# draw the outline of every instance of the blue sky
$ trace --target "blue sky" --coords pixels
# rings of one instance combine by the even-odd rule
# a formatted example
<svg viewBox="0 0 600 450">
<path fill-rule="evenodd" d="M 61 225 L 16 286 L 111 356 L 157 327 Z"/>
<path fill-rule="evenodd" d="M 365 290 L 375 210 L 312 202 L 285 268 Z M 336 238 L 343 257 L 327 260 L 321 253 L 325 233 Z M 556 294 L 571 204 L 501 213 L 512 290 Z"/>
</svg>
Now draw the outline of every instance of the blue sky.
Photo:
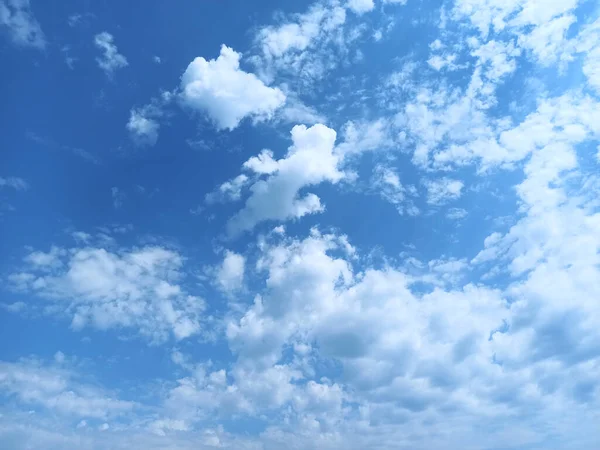
<svg viewBox="0 0 600 450">
<path fill-rule="evenodd" d="M 595 449 L 600 439 L 600 97 L 600 10 L 593 0 L 388 0 L 119 2 L 0 0 L 0 124 L 0 441 L 5 449 L 445 449 Z"/>
</svg>

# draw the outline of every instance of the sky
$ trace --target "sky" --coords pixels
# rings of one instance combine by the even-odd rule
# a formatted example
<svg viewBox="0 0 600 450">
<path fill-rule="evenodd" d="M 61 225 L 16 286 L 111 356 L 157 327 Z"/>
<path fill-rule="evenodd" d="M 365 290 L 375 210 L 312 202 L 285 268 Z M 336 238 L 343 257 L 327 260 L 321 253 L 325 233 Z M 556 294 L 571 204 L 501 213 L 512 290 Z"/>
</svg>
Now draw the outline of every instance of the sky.
<svg viewBox="0 0 600 450">
<path fill-rule="evenodd" d="M 224 449 L 597 450 L 600 435 L 600 7 L 595 0 L 189 0 L 176 1 L 0 0 L 0 440 L 2 449 Z"/>
</svg>

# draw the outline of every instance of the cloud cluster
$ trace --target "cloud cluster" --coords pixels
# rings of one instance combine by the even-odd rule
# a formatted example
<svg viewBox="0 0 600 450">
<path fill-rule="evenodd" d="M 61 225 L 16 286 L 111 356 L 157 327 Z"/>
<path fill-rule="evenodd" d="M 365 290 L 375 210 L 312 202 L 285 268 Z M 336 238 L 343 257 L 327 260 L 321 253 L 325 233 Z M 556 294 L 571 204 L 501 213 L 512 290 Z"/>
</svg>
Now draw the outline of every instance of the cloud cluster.
<svg viewBox="0 0 600 450">
<path fill-rule="evenodd" d="M 137 406 L 133 402 L 121 400 L 114 397 L 111 393 L 80 381 L 80 375 L 64 362 L 64 355 L 59 352 L 56 356 L 56 363 L 48 364 L 36 359 L 23 359 L 16 362 L 8 362 L 0 361 L 0 395 L 7 395 L 16 397 L 20 402 L 34 408 L 43 408 L 49 410 L 53 413 L 78 418 L 106 419 L 131 412 Z"/>
<path fill-rule="evenodd" d="M 549 443 L 543 430 L 560 418 L 570 423 L 554 437 L 567 443 L 583 431 L 594 434 L 588 420 L 575 425 L 572 421 L 600 401 L 600 390 L 596 379 L 600 369 L 600 356 L 593 344 L 598 338 L 600 312 L 594 300 L 600 291 L 598 266 L 600 250 L 598 215 L 587 208 L 590 197 L 564 203 L 561 173 L 575 168 L 570 149 L 549 147 L 532 158 L 519 189 L 528 211 L 506 236 L 496 235 L 486 241 L 486 252 L 508 259 L 511 281 L 502 289 L 459 281 L 471 265 L 465 260 L 436 260 L 420 266 L 422 274 L 409 273 L 400 266 L 354 268 L 355 255 L 344 237 L 314 231 L 304 239 L 281 237 L 263 244 L 256 265 L 267 286 L 239 318 L 232 318 L 227 325 L 227 339 L 238 360 L 231 370 L 186 365 L 192 374 L 171 391 L 168 401 L 178 419 L 194 422 L 209 414 L 269 414 L 277 424 L 271 432 L 293 439 L 302 448 L 303 433 L 331 448 L 347 445 L 363 448 L 381 444 L 381 439 L 400 439 L 413 448 L 444 448 L 444 441 L 451 438 L 457 446 L 472 445 L 487 449 L 497 436 L 487 431 L 493 421 L 525 432 L 520 423 L 525 417 L 531 425 L 525 435 L 502 435 L 507 446 L 543 446 Z M 327 360 L 340 364 L 343 384 L 328 379 Z M 427 434 L 433 425 L 437 431 L 436 438 Z M 480 254 L 472 264 L 485 264 Z M 432 289 L 416 288 L 425 281 Z M 262 435 L 263 443 L 274 437 Z M 395 448 L 392 440 L 385 448 Z"/>
<path fill-rule="evenodd" d="M 280 25 L 263 27 L 256 33 L 256 44 L 259 52 L 253 59 L 261 76 L 269 81 L 278 76 L 295 75 L 288 80 L 302 88 L 311 85 L 339 64 L 339 53 L 346 53 L 346 46 L 355 36 L 346 36 L 343 28 L 346 21 L 346 9 L 337 2 L 316 2 L 304 13 L 287 17 Z"/>
<path fill-rule="evenodd" d="M 25 257 L 23 271 L 12 273 L 8 278 L 12 288 L 19 292 L 28 292 L 47 299 L 52 310 L 60 311 L 71 318 L 71 326 L 76 330 L 89 326 L 103 330 L 115 328 L 130 329 L 153 342 L 163 342 L 172 336 L 179 341 L 200 332 L 201 316 L 205 306 L 201 298 L 188 294 L 181 284 L 183 260 L 179 254 L 171 250 L 156 246 L 127 249 L 123 248 L 111 251 L 101 247 L 86 246 L 70 248 L 53 247 L 49 252 L 33 251 Z"/>
</svg>

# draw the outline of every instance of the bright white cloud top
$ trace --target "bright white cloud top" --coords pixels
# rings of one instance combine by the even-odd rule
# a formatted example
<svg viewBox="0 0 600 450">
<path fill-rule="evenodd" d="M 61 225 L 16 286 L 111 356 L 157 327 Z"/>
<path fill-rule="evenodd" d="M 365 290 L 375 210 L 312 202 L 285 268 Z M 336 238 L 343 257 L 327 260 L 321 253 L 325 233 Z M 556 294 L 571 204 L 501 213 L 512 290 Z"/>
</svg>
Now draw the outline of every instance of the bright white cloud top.
<svg viewBox="0 0 600 450">
<path fill-rule="evenodd" d="M 197 57 L 190 63 L 181 79 L 182 97 L 184 103 L 193 108 L 206 112 L 218 128 L 231 130 L 237 127 L 243 118 L 249 117 L 257 121 L 262 121 L 271 118 L 276 110 L 285 102 L 285 95 L 277 88 L 272 88 L 267 86 L 253 74 L 245 72 L 240 69 L 240 54 L 223 44 L 219 57 L 215 60 L 207 60 L 202 57 Z"/>
<path fill-rule="evenodd" d="M 267 178 L 258 180 L 248 189 L 252 191 L 243 208 L 228 222 L 228 231 L 233 234 L 252 229 L 257 224 L 266 220 L 287 220 L 322 211 L 324 207 L 316 194 L 308 193 L 303 196 L 298 195 L 301 189 L 327 181 L 335 184 L 345 176 L 337 169 L 341 158 L 333 152 L 336 135 L 335 131 L 321 124 L 317 124 L 308 129 L 302 125 L 294 127 L 291 132 L 293 144 L 289 149 L 285 157 L 278 161 L 274 160 L 268 151 L 264 151 L 257 157 L 252 157 L 243 166 L 258 174 L 268 174 Z"/>
<path fill-rule="evenodd" d="M 130 6 L 116 4 L 110 15 L 97 6 L 59 12 L 39 0 L 0 0 L 0 19 L 5 71 L 0 191 L 0 342 L 0 446 L 4 449 L 257 449 L 597 450 L 600 431 L 600 9 L 590 0 L 326 0 L 290 2 L 274 12 L 260 2 L 195 2 L 173 9 L 151 4 L 134 14 L 140 25 L 130 26 Z M 64 63 L 66 50 L 78 62 L 70 68 Z"/>
</svg>

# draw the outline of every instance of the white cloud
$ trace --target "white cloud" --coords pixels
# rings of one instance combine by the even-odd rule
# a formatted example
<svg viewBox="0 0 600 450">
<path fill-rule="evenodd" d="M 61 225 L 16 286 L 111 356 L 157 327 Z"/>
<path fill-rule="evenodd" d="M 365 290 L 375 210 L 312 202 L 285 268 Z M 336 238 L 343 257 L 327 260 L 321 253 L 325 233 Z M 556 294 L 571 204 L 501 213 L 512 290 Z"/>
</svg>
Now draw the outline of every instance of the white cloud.
<svg viewBox="0 0 600 450">
<path fill-rule="evenodd" d="M 239 65 L 241 55 L 223 44 L 218 58 L 214 60 L 207 60 L 201 57 L 197 57 L 190 63 L 181 79 L 182 99 L 187 106 L 205 112 L 214 122 L 218 129 L 227 129 L 231 130 L 237 127 L 243 119 L 247 117 L 257 121 L 263 121 L 272 118 L 275 111 L 284 104 L 286 99 L 285 95 L 280 89 L 268 87 L 252 73 L 248 73 L 240 69 Z"/>
<path fill-rule="evenodd" d="M 26 266 L 22 271 L 11 274 L 8 278 L 11 285 L 16 290 L 45 298 L 49 301 L 48 312 L 57 311 L 72 318 L 71 326 L 75 329 L 91 326 L 102 330 L 114 328 L 132 329 L 152 341 L 162 342 L 172 335 L 177 339 L 183 339 L 199 332 L 204 303 L 202 299 L 188 294 L 178 281 L 182 276 L 183 259 L 178 253 L 158 246 L 129 249 L 120 249 L 112 252 L 105 249 L 88 246 L 80 248 L 53 248 L 47 255 L 36 250 L 25 257 Z"/>
<path fill-rule="evenodd" d="M 269 26 L 261 28 L 257 33 L 255 40 L 258 48 L 258 54 L 254 55 L 252 59 L 259 71 L 261 78 L 269 80 L 273 80 L 277 74 L 294 75 L 288 80 L 298 85 L 298 89 L 306 89 L 338 65 L 343 55 L 347 54 L 349 44 L 359 36 L 349 32 L 345 34 L 344 25 L 346 21 L 346 9 L 335 2 L 315 2 L 305 13 L 292 15 L 286 18 L 284 22 L 277 26 Z"/>
<path fill-rule="evenodd" d="M 566 35 L 571 25 L 577 21 L 576 17 L 571 14 L 567 14 L 555 18 L 548 22 L 541 24 L 534 28 L 532 32 L 519 35 L 519 43 L 523 48 L 531 50 L 539 62 L 543 65 L 547 66 L 559 61 L 565 62 L 571 60 L 570 50 Z"/>
<path fill-rule="evenodd" d="M 261 45 L 263 52 L 266 57 L 280 57 L 291 51 L 302 51 L 315 44 L 318 39 L 322 39 L 327 32 L 331 32 L 345 23 L 345 12 L 343 8 L 337 6 L 331 9 L 323 5 L 316 3 L 311 7 L 307 13 L 297 15 L 294 21 L 284 24 L 278 27 L 267 27 L 260 30 L 257 38 Z"/>
<path fill-rule="evenodd" d="M 505 367 L 530 373 L 539 370 L 551 371 L 551 379 L 562 380 L 560 385 L 549 389 L 551 380 L 544 376 L 538 381 L 543 393 L 563 390 L 565 396 L 583 404 L 597 402 L 596 387 L 591 385 L 586 371 L 596 372 L 600 355 L 588 344 L 599 340 L 600 312 L 594 300 L 600 294 L 600 239 L 600 215 L 594 206 L 596 191 L 589 192 L 584 185 L 577 187 L 585 178 L 578 164 L 575 148 L 586 136 L 575 132 L 572 127 L 559 125 L 567 116 L 571 121 L 578 116 L 573 104 L 571 110 L 561 110 L 559 116 L 549 117 L 549 126 L 555 130 L 551 136 L 543 136 L 539 146 L 535 149 L 525 167 L 525 178 L 516 190 L 522 203 L 523 216 L 506 234 L 494 233 L 486 239 L 484 248 L 473 261 L 478 264 L 490 264 L 502 271 L 506 270 L 514 281 L 506 291 L 512 299 L 508 324 L 510 332 L 498 335 L 496 359 Z"/>
<path fill-rule="evenodd" d="M 456 292 L 435 291 L 420 298 L 414 297 L 409 290 L 410 278 L 392 269 L 380 271 L 370 269 L 361 274 L 354 274 L 349 263 L 340 257 L 330 256 L 340 245 L 334 236 L 323 236 L 317 233 L 306 239 L 266 248 L 261 266 L 268 270 L 267 292 L 248 311 L 238 323 L 230 323 L 227 331 L 231 346 L 240 355 L 240 363 L 260 367 L 278 360 L 284 345 L 300 335 L 318 343 L 322 357 L 338 359 L 343 365 L 347 386 L 355 392 L 354 401 L 371 401 L 371 408 L 394 397 L 400 407 L 417 408 L 417 402 L 433 407 L 433 399 L 440 395 L 434 361 L 458 364 L 472 356 L 477 360 L 477 352 L 491 352 L 488 340 L 490 330 L 500 326 L 508 311 L 499 292 L 468 286 Z M 453 274 L 463 269 L 465 262 L 433 264 L 438 274 Z M 413 398 L 403 397 L 402 393 L 409 386 L 418 390 Z M 423 384 L 417 382 L 420 376 L 430 381 Z M 454 342 L 449 347 L 442 342 Z"/>
<path fill-rule="evenodd" d="M 516 58 L 521 55 L 521 50 L 512 42 L 506 42 L 491 40 L 485 43 L 478 42 L 472 46 L 472 50 L 471 55 L 478 58 L 478 65 L 483 67 L 483 76 L 492 83 L 497 83 L 507 76 L 513 73 L 517 67 Z"/>
<path fill-rule="evenodd" d="M 250 188 L 251 193 L 244 206 L 228 223 L 228 232 L 233 234 L 252 229 L 257 224 L 266 220 L 287 220 L 322 211 L 323 207 L 318 196 L 309 192 L 299 199 L 298 194 L 302 188 L 328 181 L 336 184 L 344 176 L 338 169 L 340 158 L 334 153 L 335 131 L 321 124 L 308 128 L 302 125 L 295 126 L 291 132 L 293 144 L 284 158 L 274 161 L 269 154 L 263 152 L 259 158 L 253 158 L 247 162 L 245 166 L 254 170 L 267 170 L 270 174 L 267 178 L 256 181 Z"/>
<path fill-rule="evenodd" d="M 381 189 L 381 195 L 393 204 L 400 204 L 404 199 L 404 190 L 399 177 L 396 172 L 389 168 L 382 166 L 378 166 L 375 170 L 376 177 L 373 184 L 375 188 Z"/>
<path fill-rule="evenodd" d="M 513 226 L 508 234 L 503 236 L 495 232 L 486 239 L 484 248 L 473 261 L 479 263 L 498 258 L 511 258 L 512 262 L 509 268 L 515 275 L 531 270 L 545 258 L 549 251 L 555 251 L 554 245 L 568 245 L 557 239 L 551 230 L 554 226 L 564 234 L 563 238 L 581 235 L 594 222 L 582 217 L 586 210 L 580 203 L 582 199 L 578 196 L 569 197 L 563 176 L 577 168 L 577 161 L 573 147 L 600 133 L 598 103 L 587 97 L 581 97 L 575 94 L 567 94 L 560 98 L 548 100 L 540 104 L 537 111 L 529 115 L 523 123 L 503 135 L 503 141 L 508 145 L 518 145 L 532 155 L 525 168 L 526 180 L 517 187 L 517 191 L 523 203 L 523 207 L 528 213 L 528 217 Z M 569 225 L 560 225 L 559 214 L 567 214 L 569 218 Z M 569 232 L 571 226 L 576 227 L 583 226 L 578 232 Z M 590 222 L 588 226 L 578 225 L 578 220 Z M 563 255 L 564 262 L 568 259 L 568 255 Z M 550 240 L 547 244 L 543 244 L 546 238 Z M 515 245 L 521 239 L 522 245 Z M 525 253 L 526 246 L 531 248 Z"/>
<path fill-rule="evenodd" d="M 241 288 L 244 280 L 245 262 L 244 256 L 231 251 L 226 251 L 224 258 L 216 274 L 216 280 L 221 289 L 222 289 L 226 292 L 231 292 Z"/>
<path fill-rule="evenodd" d="M 0 188 L 10 188 L 14 189 L 18 191 L 24 191 L 29 189 L 29 185 L 26 181 L 21 178 L 17 177 L 0 177 Z"/>
<path fill-rule="evenodd" d="M 455 19 L 468 18 L 475 27 L 479 29 L 481 36 L 487 40 L 491 31 L 496 33 L 507 32 L 518 38 L 519 45 L 530 51 L 535 60 L 543 65 L 549 65 L 559 62 L 566 62 L 571 60 L 571 46 L 566 36 L 566 32 L 576 19 L 573 13 L 580 0 L 457 0 L 452 11 Z"/>
<path fill-rule="evenodd" d="M 444 177 L 438 179 L 428 180 L 424 183 L 427 190 L 427 202 L 431 205 L 441 205 L 457 199 L 461 196 L 464 185 L 461 181 Z"/>
<path fill-rule="evenodd" d="M 427 61 L 429 65 L 437 71 L 444 69 L 451 71 L 456 70 L 460 67 L 455 64 L 455 62 L 458 54 L 449 53 L 442 55 L 432 55 Z"/>
<path fill-rule="evenodd" d="M 13 42 L 17 45 L 42 49 L 46 47 L 46 40 L 39 23 L 34 17 L 31 11 L 29 0 L 4 0 L 0 2 L 0 29 L 5 26 Z"/>
<path fill-rule="evenodd" d="M 348 157 L 354 154 L 359 154 L 366 151 L 374 151 L 383 149 L 390 145 L 392 141 L 390 137 L 390 125 L 387 120 L 381 118 L 371 121 L 350 121 L 345 124 L 343 130 L 343 140 L 336 148 L 336 152 L 344 157 Z"/>
<path fill-rule="evenodd" d="M 130 112 L 130 116 L 126 126 L 134 143 L 140 146 L 151 146 L 155 145 L 158 139 L 158 134 L 160 126 L 159 119 L 166 115 L 165 108 L 174 99 L 174 93 L 167 91 L 162 91 L 159 96 L 152 98 L 150 102 L 144 106 L 132 108 Z"/>
<path fill-rule="evenodd" d="M 583 67 L 583 71 L 586 76 L 591 87 L 596 90 L 596 92 L 600 93 L 600 46 L 591 52 L 586 55 L 585 62 Z"/>
<path fill-rule="evenodd" d="M 91 19 L 95 17 L 93 13 L 85 12 L 87 13 L 76 13 L 72 14 L 67 18 L 67 22 L 70 27 L 85 26 L 89 25 Z"/>
<path fill-rule="evenodd" d="M 440 39 L 437 39 L 430 43 L 429 48 L 432 51 L 438 51 L 444 49 L 446 46 L 442 43 Z"/>
<path fill-rule="evenodd" d="M 51 271 L 60 268 L 62 264 L 61 258 L 65 256 L 66 254 L 65 250 L 56 246 L 52 246 L 49 252 L 35 251 L 26 256 L 25 261 L 30 265 L 41 271 Z"/>
<path fill-rule="evenodd" d="M 375 5 L 373 0 L 348 0 L 347 6 L 354 12 L 359 15 L 361 15 L 374 9 Z"/>
<path fill-rule="evenodd" d="M 415 92 L 414 99 L 407 102 L 402 111 L 397 117 L 397 126 L 406 130 L 409 140 L 414 142 L 415 146 L 413 157 L 413 163 L 421 167 L 428 167 L 431 163 L 430 154 L 441 146 L 442 150 L 435 154 L 433 164 L 441 169 L 447 164 L 461 164 L 462 154 L 466 153 L 465 146 L 471 143 L 480 146 L 493 136 L 493 125 L 487 117 L 484 111 L 478 105 L 476 96 L 481 79 L 479 75 L 475 76 L 466 92 L 461 93 L 456 90 L 450 91 L 443 87 L 436 89 L 422 87 Z M 484 158 L 490 158 L 494 153 L 494 147 L 486 153 L 480 151 Z"/>
<path fill-rule="evenodd" d="M 468 213 L 465 209 L 461 208 L 451 208 L 446 212 L 446 217 L 451 220 L 460 220 L 464 218 L 468 215 Z"/>
<path fill-rule="evenodd" d="M 483 37 L 487 37 L 491 28 L 495 32 L 499 32 L 510 26 L 542 25 L 549 22 L 556 17 L 561 16 L 576 7 L 578 0 L 552 0 L 548 1 L 538 0 L 459 0 L 455 2 L 453 13 L 458 18 L 467 17 L 480 32 Z"/>
<path fill-rule="evenodd" d="M 23 359 L 16 362 L 8 362 L 0 361 L 0 392 L 16 397 L 20 403 L 31 406 L 40 406 L 56 414 L 70 416 L 77 418 L 87 418 L 102 419 L 127 413 L 133 410 L 136 405 L 132 402 L 120 400 L 113 397 L 110 393 L 79 381 L 80 376 L 72 370 L 65 368 L 61 364 L 49 365 L 35 359 Z"/>
<path fill-rule="evenodd" d="M 126 126 L 130 133 L 134 141 L 142 145 L 154 145 L 158 138 L 159 125 L 157 121 L 144 115 L 144 112 L 133 108 L 130 113 L 130 117 Z"/>
<path fill-rule="evenodd" d="M 234 178 L 221 184 L 215 191 L 206 194 L 205 201 L 210 204 L 218 202 L 235 201 L 240 200 L 242 191 L 251 181 L 250 178 L 244 174 L 240 174 Z"/>
<path fill-rule="evenodd" d="M 165 436 L 167 431 L 186 431 L 189 429 L 185 422 L 181 420 L 169 419 L 158 419 L 149 424 L 148 428 L 154 433 L 160 436 Z"/>
<path fill-rule="evenodd" d="M 66 357 L 64 353 L 60 351 L 57 351 L 54 356 L 54 359 L 56 363 L 60 365 L 64 363 L 66 359 Z"/>
<path fill-rule="evenodd" d="M 271 174 L 277 171 L 279 167 L 278 161 L 273 158 L 273 153 L 271 150 L 265 149 L 258 156 L 254 156 L 248 159 L 243 165 L 244 168 L 249 170 L 258 174 Z"/>
<path fill-rule="evenodd" d="M 298 99 L 291 93 L 287 92 L 286 95 L 287 98 L 284 106 L 278 110 L 278 117 L 282 120 L 289 123 L 311 125 L 318 123 L 326 123 L 326 118 L 320 114 L 313 108 L 306 105 Z"/>
<path fill-rule="evenodd" d="M 476 432 L 483 414 L 490 420 L 519 425 L 512 411 L 536 405 L 554 405 L 557 416 L 548 411 L 535 416 L 541 421 L 562 420 L 565 404 L 571 405 L 570 414 L 585 414 L 585 403 L 597 401 L 586 370 L 598 371 L 596 351 L 592 357 L 588 343 L 596 341 L 598 310 L 593 300 L 600 287 L 595 271 L 577 276 L 581 270 L 590 271 L 598 262 L 598 234 L 590 227 L 585 240 L 553 243 L 544 236 L 535 237 L 536 241 L 561 253 L 540 267 L 534 284 L 517 282 L 504 292 L 480 286 L 460 285 L 461 275 L 469 266 L 465 260 L 445 259 L 430 261 L 426 266 L 430 282 L 437 286 L 456 286 L 447 291 L 437 287 L 427 293 L 415 294 L 410 287 L 413 282 L 427 278 L 410 276 L 391 267 L 378 270 L 371 268 L 355 273 L 349 261 L 339 255 L 340 244 L 335 236 L 315 233 L 303 240 L 288 240 L 263 246 L 258 268 L 266 271 L 267 288 L 240 319 L 229 323 L 227 335 L 247 378 L 260 377 L 275 367 L 282 373 L 280 363 L 285 348 L 298 349 L 289 367 L 301 368 L 300 362 L 307 352 L 317 358 L 333 358 L 343 366 L 344 381 L 339 394 L 358 405 L 356 412 L 370 424 L 362 432 L 381 438 L 386 426 L 400 427 L 399 436 L 414 428 L 426 416 L 443 435 L 485 448 L 489 435 Z M 273 405 L 293 405 L 293 393 L 312 372 L 299 370 L 295 381 L 285 376 L 271 383 L 278 396 L 262 396 L 251 403 L 266 409 Z M 431 423 L 423 430 L 425 441 L 417 434 L 409 440 L 411 447 L 444 448 L 443 438 L 439 443 L 427 433 Z M 583 282 L 576 305 L 584 307 L 587 314 L 575 316 L 575 304 L 566 300 L 574 291 L 576 282 Z M 357 424 L 352 418 L 354 413 L 348 410 L 337 426 L 348 427 L 346 432 L 357 433 Z M 549 153 L 540 167 L 536 162 L 529 172 L 533 178 L 545 173 L 544 164 L 551 163 L 553 156 Z M 560 263 L 552 282 L 552 287 L 546 287 L 549 264 Z M 525 247 L 520 244 L 511 257 L 518 261 Z M 371 448 L 363 442 L 353 433 L 352 441 L 362 448 Z M 457 423 L 467 427 L 459 439 L 455 433 Z M 241 381 L 234 377 L 235 381 L 226 392 L 236 392 Z M 588 216 L 588 227 L 600 225 L 595 216 Z M 562 225 L 573 216 L 561 210 Z M 520 438 L 511 437 L 505 443 L 516 446 Z M 548 231 L 558 225 L 555 218 L 552 223 L 546 220 Z M 523 236 L 522 244 L 533 243 L 532 236 Z M 554 183 L 556 178 L 541 175 L 545 182 Z M 337 418 L 334 406 L 324 409 Z M 316 355 L 310 350 L 314 342 L 319 350 Z M 506 296 L 516 299 L 519 303 L 507 303 Z M 574 228 L 584 225 L 578 218 Z M 575 377 L 564 382 L 568 373 Z M 577 265 L 571 270 L 564 269 L 571 264 Z M 307 413 L 295 408 L 299 416 Z M 536 223 L 531 232 L 541 229 Z"/>
<path fill-rule="evenodd" d="M 406 104 L 397 118 L 397 125 L 407 130 L 408 142 L 415 145 L 413 162 L 422 167 L 449 170 L 459 166 L 478 163 L 478 171 L 482 173 L 498 166 L 508 168 L 527 157 L 528 152 L 522 153 L 501 141 L 502 134 L 512 127 L 510 118 L 489 114 L 490 108 L 498 104 L 496 89 L 517 71 L 519 59 L 522 55 L 528 56 L 541 65 L 546 66 L 559 63 L 563 69 L 566 62 L 571 61 L 576 52 L 583 53 L 584 71 L 588 68 L 590 87 L 593 87 L 594 59 L 592 50 L 598 40 L 593 23 L 582 27 L 580 34 L 574 38 L 567 39 L 567 30 L 574 20 L 573 12 L 578 2 L 574 0 L 563 1 L 513 0 L 508 1 L 486 0 L 458 0 L 453 7 L 452 17 L 457 20 L 466 18 L 480 30 L 479 38 L 471 37 L 465 40 L 472 56 L 477 58 L 468 86 L 463 89 L 452 88 L 444 83 L 440 86 L 435 86 L 426 81 L 413 91 L 413 99 Z M 444 67 L 445 60 L 441 57 L 430 60 L 438 69 Z M 452 42 L 446 42 L 443 48 L 441 42 L 430 47 L 435 51 L 452 46 Z"/>
<path fill-rule="evenodd" d="M 114 38 L 109 32 L 103 32 L 96 35 L 94 39 L 94 42 L 97 48 L 103 52 L 102 56 L 96 58 L 96 59 L 98 65 L 110 78 L 116 70 L 128 66 L 128 62 L 125 56 L 119 53 L 117 47 L 114 43 Z"/>
<path fill-rule="evenodd" d="M 413 204 L 412 199 L 407 197 L 413 197 L 415 194 L 413 185 L 406 188 L 403 186 L 397 173 L 392 169 L 382 165 L 377 165 L 374 170 L 373 177 L 371 181 L 371 187 L 386 201 L 394 205 L 400 214 L 418 215 L 420 210 Z"/>
<path fill-rule="evenodd" d="M 583 27 L 578 35 L 574 40 L 575 50 L 579 53 L 584 53 L 584 58 L 582 71 L 587 78 L 590 87 L 600 94 L 600 19 Z"/>
<path fill-rule="evenodd" d="M 276 236 L 260 243 L 257 268 L 266 286 L 246 310 L 227 318 L 227 340 L 237 359 L 224 370 L 207 361 L 197 363 L 177 351 L 172 358 L 185 372 L 167 392 L 163 409 L 145 427 L 163 438 L 174 432 L 186 432 L 213 420 L 235 417 L 269 418 L 268 431 L 260 435 L 259 444 L 276 448 L 288 441 L 300 448 L 377 448 L 384 441 L 393 449 L 402 441 L 412 448 L 446 448 L 449 438 L 459 446 L 491 447 L 500 437 L 507 446 L 532 445 L 545 446 L 545 432 L 534 432 L 538 420 L 542 424 L 569 423 L 551 437 L 569 443 L 583 431 L 595 434 L 595 421 L 585 419 L 597 403 L 598 354 L 592 345 L 598 338 L 598 308 L 593 300 L 600 293 L 597 272 L 599 241 L 597 213 L 587 214 L 575 204 L 556 203 L 544 212 L 560 207 L 558 220 L 541 228 L 530 220 L 540 210 L 534 204 L 545 199 L 528 191 L 562 189 L 556 174 L 574 167 L 567 148 L 544 154 L 527 169 L 527 178 L 535 182 L 518 188 L 528 203 L 529 212 L 521 221 L 521 230 L 532 225 L 531 231 L 567 230 L 575 212 L 574 228 L 586 230 L 582 243 L 568 231 L 568 241 L 551 242 L 546 236 L 524 235 L 510 259 L 518 260 L 531 244 L 547 246 L 555 252 L 524 281 L 518 280 L 505 291 L 471 284 L 461 285 L 461 277 L 470 267 L 463 259 L 440 258 L 419 266 L 426 276 L 407 274 L 403 269 L 389 265 L 376 269 L 348 254 L 346 237 L 322 234 L 315 230 L 303 240 Z M 321 376 L 316 368 L 332 362 L 343 375 L 343 383 Z M 205 432 L 209 442 L 226 442 L 230 437 L 218 430 Z M 510 426 L 512 433 L 499 435 L 489 429 L 490 422 Z M 415 282 L 431 284 L 432 289 L 412 289 Z M 232 448 L 253 447 L 254 441 L 243 441 Z M 575 304 L 587 313 L 580 316 L 573 313 Z M 201 442 L 197 435 L 186 435 L 196 443 Z M 557 263 L 556 272 L 546 272 Z M 437 438 L 429 432 L 434 425 Z"/>
<path fill-rule="evenodd" d="M 524 159 L 538 146 L 547 141 L 547 137 L 556 136 L 558 131 L 550 124 L 555 121 L 573 133 L 587 134 L 593 127 L 591 118 L 597 118 L 596 103 L 589 96 L 569 95 L 553 98 L 540 95 L 537 111 L 530 114 L 516 127 L 508 117 L 492 118 L 487 113 L 490 98 L 485 94 L 485 104 L 481 103 L 481 94 L 494 85 L 491 81 L 498 73 L 503 73 L 506 59 L 502 57 L 495 59 L 496 68 L 477 68 L 465 93 L 459 90 L 420 88 L 397 117 L 396 125 L 407 131 L 408 142 L 414 143 L 413 163 L 421 167 L 449 170 L 461 166 L 476 164 L 479 173 L 483 173 L 494 167 L 511 168 Z M 480 59 L 488 60 L 487 51 L 480 54 Z M 483 82 L 485 73 L 490 74 L 487 83 Z M 563 111 L 572 111 L 574 115 L 570 116 Z M 521 141 L 517 136 L 526 136 Z"/>
<path fill-rule="evenodd" d="M 265 179 L 252 178 L 242 174 L 224 183 L 215 191 L 206 196 L 207 202 L 239 199 L 243 188 L 250 184 L 250 195 L 243 209 L 229 220 L 228 229 L 230 236 L 251 229 L 257 224 L 266 220 L 288 220 L 323 211 L 320 199 L 310 192 L 302 199 L 297 198 L 298 193 L 302 188 L 328 181 L 336 183 L 344 177 L 340 167 L 364 151 L 374 151 L 388 147 L 391 143 L 389 122 L 383 119 L 373 121 L 349 122 L 344 126 L 344 141 L 334 147 L 336 132 L 320 123 L 309 128 L 303 125 L 295 126 L 292 130 L 292 139 L 294 143 L 284 158 L 276 160 L 272 151 L 265 149 L 259 155 L 251 157 L 243 164 L 243 168 L 259 176 L 270 175 Z M 383 188 L 386 199 L 398 206 L 399 211 L 404 212 L 405 208 L 399 206 L 399 199 L 405 188 L 389 185 L 384 178 L 379 177 L 375 182 L 375 189 Z M 418 211 L 409 201 L 405 211 L 416 215 Z"/>
</svg>

